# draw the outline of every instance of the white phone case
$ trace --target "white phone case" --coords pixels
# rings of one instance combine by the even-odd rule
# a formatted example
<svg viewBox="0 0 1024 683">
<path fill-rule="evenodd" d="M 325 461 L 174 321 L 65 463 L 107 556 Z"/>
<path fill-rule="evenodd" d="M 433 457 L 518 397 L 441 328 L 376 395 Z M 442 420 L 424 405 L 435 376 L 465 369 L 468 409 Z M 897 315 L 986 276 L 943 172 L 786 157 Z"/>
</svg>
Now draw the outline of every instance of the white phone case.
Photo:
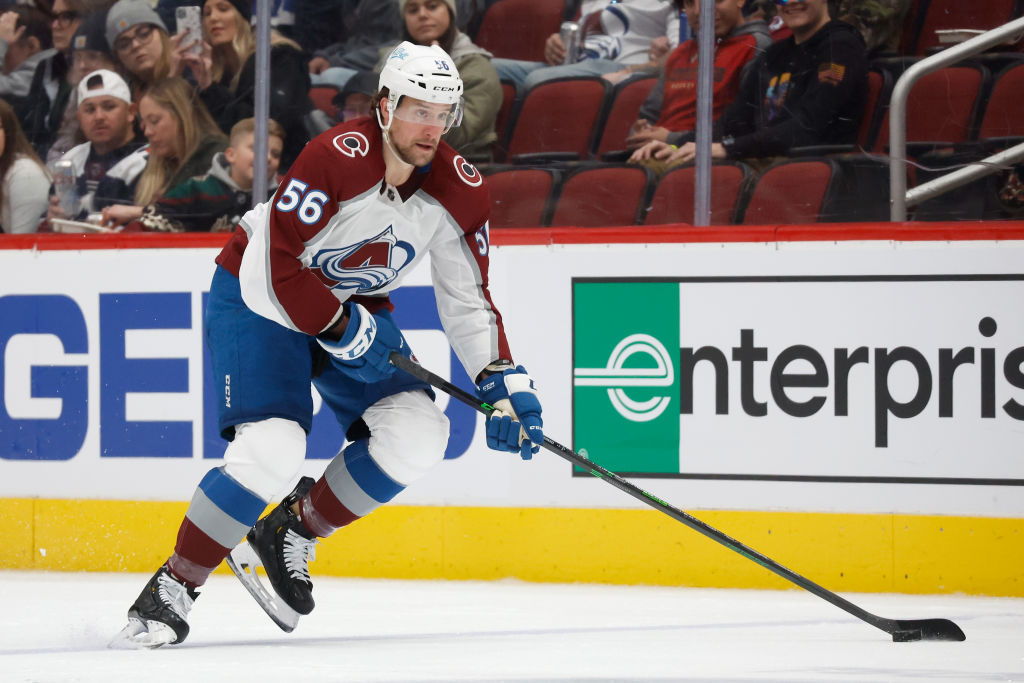
<svg viewBox="0 0 1024 683">
<path fill-rule="evenodd" d="M 198 6 L 181 6 L 176 9 L 176 17 L 177 29 L 179 34 L 186 33 L 190 34 L 182 40 L 184 44 L 193 43 L 189 50 L 193 54 L 201 53 L 202 48 L 203 33 L 202 30 L 202 9 Z"/>
</svg>

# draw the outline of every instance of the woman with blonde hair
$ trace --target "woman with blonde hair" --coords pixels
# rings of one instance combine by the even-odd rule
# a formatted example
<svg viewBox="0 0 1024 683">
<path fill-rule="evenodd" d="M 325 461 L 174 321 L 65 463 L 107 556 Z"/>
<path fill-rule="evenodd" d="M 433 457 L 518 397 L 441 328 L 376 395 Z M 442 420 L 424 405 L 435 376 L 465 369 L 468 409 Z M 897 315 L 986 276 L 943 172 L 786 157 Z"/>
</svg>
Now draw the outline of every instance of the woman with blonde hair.
<svg viewBox="0 0 1024 683">
<path fill-rule="evenodd" d="M 222 129 L 229 130 L 237 121 L 254 116 L 255 68 L 255 39 L 250 25 L 251 13 L 249 0 L 206 0 L 203 4 L 203 25 L 206 41 L 199 55 L 183 54 L 183 59 L 192 70 L 202 99 Z M 313 109 L 308 94 L 311 86 L 308 68 L 309 58 L 298 44 L 272 30 L 270 64 L 270 117 L 279 122 L 286 131 L 286 142 L 282 157 L 281 169 L 286 170 L 310 137 L 303 118 Z"/>
<path fill-rule="evenodd" d="M 134 205 L 112 205 L 103 210 L 104 222 L 123 224 L 140 218 L 145 208 L 152 204 L 170 189 L 194 176 L 205 173 L 215 155 L 226 147 L 228 141 L 203 104 L 198 99 L 192 86 L 183 79 L 176 77 L 157 82 L 145 89 L 139 102 L 139 115 L 144 134 L 150 143 L 143 153 L 148 153 L 148 162 L 137 183 Z"/>
<path fill-rule="evenodd" d="M 0 232 L 11 233 L 27 233 L 35 231 L 48 206 L 48 198 L 51 181 L 49 174 L 23 132 L 13 108 L 5 101 L 0 98 L 0 176 L 3 185 L 0 194 Z"/>
</svg>

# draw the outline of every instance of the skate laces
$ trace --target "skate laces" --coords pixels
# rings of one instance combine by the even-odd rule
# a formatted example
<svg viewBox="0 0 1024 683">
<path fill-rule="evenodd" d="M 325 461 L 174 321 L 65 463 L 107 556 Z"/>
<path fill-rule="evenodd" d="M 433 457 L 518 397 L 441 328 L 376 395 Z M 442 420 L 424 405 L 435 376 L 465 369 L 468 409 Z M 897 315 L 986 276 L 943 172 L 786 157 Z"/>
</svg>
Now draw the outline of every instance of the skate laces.
<svg viewBox="0 0 1024 683">
<path fill-rule="evenodd" d="M 194 603 L 194 599 L 189 595 L 187 587 L 177 581 L 167 573 L 161 573 L 157 578 L 159 599 L 184 621 Z"/>
<path fill-rule="evenodd" d="M 317 539 L 309 539 L 289 527 L 284 536 L 282 549 L 285 567 L 291 577 L 312 584 L 309 574 L 308 562 L 315 560 L 315 546 Z"/>
</svg>

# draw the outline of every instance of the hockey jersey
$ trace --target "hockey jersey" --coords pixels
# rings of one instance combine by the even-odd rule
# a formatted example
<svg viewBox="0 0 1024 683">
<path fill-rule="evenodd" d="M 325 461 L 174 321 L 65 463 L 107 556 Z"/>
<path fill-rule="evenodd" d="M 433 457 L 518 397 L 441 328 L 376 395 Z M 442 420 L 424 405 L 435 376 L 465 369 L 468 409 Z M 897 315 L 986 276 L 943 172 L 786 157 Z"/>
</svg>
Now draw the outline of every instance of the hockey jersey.
<svg viewBox="0 0 1024 683">
<path fill-rule="evenodd" d="M 470 376 L 475 378 L 491 360 L 511 357 L 499 313 L 493 305 L 488 287 L 489 195 L 480 172 L 442 141 L 431 165 L 416 169 L 406 183 L 397 188 L 386 184 L 382 134 L 374 119 L 363 118 L 339 125 L 312 139 L 292 166 L 272 199 L 248 211 L 216 262 L 239 277 L 243 299 L 251 311 L 292 329 L 314 336 L 331 326 L 340 316 L 342 302 L 353 299 L 372 311 L 391 306 L 387 296 L 428 253 L 438 312 L 451 345 Z"/>
</svg>

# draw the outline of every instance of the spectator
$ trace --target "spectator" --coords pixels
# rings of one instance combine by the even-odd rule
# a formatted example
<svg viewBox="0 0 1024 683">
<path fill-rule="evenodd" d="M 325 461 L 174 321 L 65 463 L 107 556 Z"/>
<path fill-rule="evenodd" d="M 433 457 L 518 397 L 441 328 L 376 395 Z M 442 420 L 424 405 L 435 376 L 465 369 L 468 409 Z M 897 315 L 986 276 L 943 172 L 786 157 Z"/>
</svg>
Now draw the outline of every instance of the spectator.
<svg viewBox="0 0 1024 683">
<path fill-rule="evenodd" d="M 23 118 L 25 134 L 40 155 L 44 156 L 61 122 L 73 86 L 69 83 L 71 60 L 71 40 L 88 10 L 83 0 L 55 0 L 50 24 L 54 54 L 38 63 L 29 87 L 28 104 Z"/>
<path fill-rule="evenodd" d="M 141 217 L 144 207 L 154 202 L 170 189 L 194 176 L 206 172 L 214 156 L 225 148 L 224 136 L 190 84 L 178 76 L 155 83 L 147 88 L 139 101 L 138 109 L 144 133 L 148 141 L 148 162 L 138 181 L 133 204 L 116 204 L 103 209 L 103 222 L 123 225 Z"/>
<path fill-rule="evenodd" d="M 680 44 L 669 56 L 666 68 L 641 108 L 639 116 L 626 140 L 627 149 L 637 149 L 629 161 L 638 162 L 648 159 L 655 145 L 648 149 L 646 144 L 656 141 L 677 145 L 693 139 L 692 133 L 696 125 L 698 44 L 695 38 Z M 714 20 L 716 40 L 713 97 L 713 117 L 717 119 L 736 96 L 741 81 L 756 63 L 755 57 L 763 53 L 772 42 L 767 25 L 763 20 L 746 21 L 743 15 L 744 0 L 717 0 Z M 695 35 L 700 25 L 700 0 L 680 0 Z"/>
<path fill-rule="evenodd" d="M 251 208 L 255 160 L 255 119 L 247 118 L 237 123 L 231 130 L 229 145 L 223 152 L 215 155 L 208 171 L 203 175 L 194 177 L 170 189 L 166 194 L 144 210 L 138 226 L 145 230 L 173 232 L 194 231 L 224 232 L 233 230 L 242 216 Z M 268 154 L 267 163 L 268 177 L 272 182 L 265 200 L 273 196 L 276 189 L 276 177 L 284 141 L 284 129 L 272 118 L 269 122 Z"/>
<path fill-rule="evenodd" d="M 255 41 L 250 25 L 249 0 L 207 0 L 203 5 L 203 25 L 208 44 L 201 56 L 186 55 L 185 59 L 195 77 L 202 100 L 222 130 L 229 130 L 236 122 L 254 115 L 255 71 Z M 296 43 L 271 31 L 270 114 L 286 131 L 286 140 L 281 163 L 287 168 L 310 138 L 303 118 L 313 109 L 309 98 L 310 80 L 306 55 Z"/>
<path fill-rule="evenodd" d="M 68 81 L 73 87 L 67 99 L 67 104 L 58 129 L 46 153 L 47 164 L 59 158 L 73 147 L 85 141 L 78 118 L 78 100 L 77 87 L 83 76 L 98 70 L 118 71 L 118 64 L 111 52 L 105 36 L 106 10 L 100 10 L 90 13 L 85 17 L 71 41 L 71 66 L 68 76 Z"/>
<path fill-rule="evenodd" d="M 855 141 L 867 87 L 867 64 L 863 39 L 852 25 L 830 19 L 827 0 L 803 0 L 782 5 L 778 12 L 793 36 L 772 44 L 749 78 L 742 83 L 736 100 L 728 106 L 715 127 L 712 157 L 736 159 L 765 158 L 785 155 L 794 146 L 822 144 L 847 144 Z M 686 163 L 696 157 L 695 143 L 688 142 L 676 149 L 663 142 L 651 155 L 669 164 Z"/>
<path fill-rule="evenodd" d="M 0 99 L 0 168 L 1 187 L 0 192 L 0 232 L 11 233 L 27 233 L 35 231 L 46 209 L 51 181 L 49 174 L 24 134 L 13 108 L 5 101 Z"/>
<path fill-rule="evenodd" d="M 136 99 L 145 86 L 172 77 L 181 76 L 186 65 L 185 54 L 190 45 L 181 45 L 182 35 L 170 36 L 162 19 L 145 0 L 118 0 L 108 11 L 106 21 L 106 39 L 116 57 L 127 72 L 128 81 Z"/>
<path fill-rule="evenodd" d="M 869 57 L 874 57 L 884 53 L 894 53 L 898 51 L 903 29 L 903 24 L 910 7 L 910 0 L 838 0 L 836 15 L 839 20 L 847 22 L 857 28 L 864 39 Z"/>
<path fill-rule="evenodd" d="M 372 110 L 372 99 L 378 88 L 379 76 L 373 71 L 361 71 L 348 80 L 345 86 L 333 100 L 339 111 L 340 122 L 346 122 L 358 117 L 369 116 Z"/>
<path fill-rule="evenodd" d="M 679 42 L 679 12 L 670 0 L 617 0 L 607 4 L 603 10 L 585 15 L 581 21 L 581 49 L 577 63 L 564 64 L 566 53 L 559 32 L 550 35 L 545 44 L 545 62 L 504 59 L 494 59 L 493 63 L 501 80 L 510 80 L 528 89 L 546 80 L 578 76 L 606 76 L 612 83 L 636 73 L 656 73 L 663 67 L 666 56 Z"/>
<path fill-rule="evenodd" d="M 404 40 L 426 46 L 437 44 L 452 57 L 464 85 L 463 121 L 446 133 L 442 139 L 471 161 L 490 161 L 491 147 L 496 140 L 495 123 L 503 98 L 500 82 L 491 61 L 491 54 L 473 43 L 455 24 L 455 0 L 398 0 L 405 27 Z M 395 45 L 383 49 L 382 59 L 377 66 L 378 73 Z"/>
<path fill-rule="evenodd" d="M 55 55 L 48 17 L 38 8 L 18 5 L 0 14 L 0 56 L 3 62 L 3 72 L 0 76 L 0 97 L 4 98 L 14 107 L 20 121 L 24 121 L 30 106 L 28 95 L 35 70 L 39 63 Z"/>
<path fill-rule="evenodd" d="M 85 76 L 78 85 L 76 97 L 78 101 L 77 117 L 87 141 L 73 148 L 60 158 L 72 162 L 80 205 L 74 214 L 68 217 L 61 208 L 55 195 L 51 196 L 46 220 L 69 217 L 80 221 L 111 204 L 132 201 L 135 183 L 146 165 L 147 154 L 137 152 L 143 144 L 136 139 L 133 124 L 136 111 L 128 85 L 120 75 L 108 70 L 98 70 Z"/>
<path fill-rule="evenodd" d="M 380 49 L 387 45 L 393 45 L 401 36 L 403 28 L 402 19 L 398 5 L 390 0 L 349 0 L 349 10 L 343 13 L 340 31 L 343 38 L 323 48 L 316 49 L 308 65 L 313 85 L 333 85 L 341 89 L 357 71 L 374 69 L 379 59 Z"/>
</svg>

